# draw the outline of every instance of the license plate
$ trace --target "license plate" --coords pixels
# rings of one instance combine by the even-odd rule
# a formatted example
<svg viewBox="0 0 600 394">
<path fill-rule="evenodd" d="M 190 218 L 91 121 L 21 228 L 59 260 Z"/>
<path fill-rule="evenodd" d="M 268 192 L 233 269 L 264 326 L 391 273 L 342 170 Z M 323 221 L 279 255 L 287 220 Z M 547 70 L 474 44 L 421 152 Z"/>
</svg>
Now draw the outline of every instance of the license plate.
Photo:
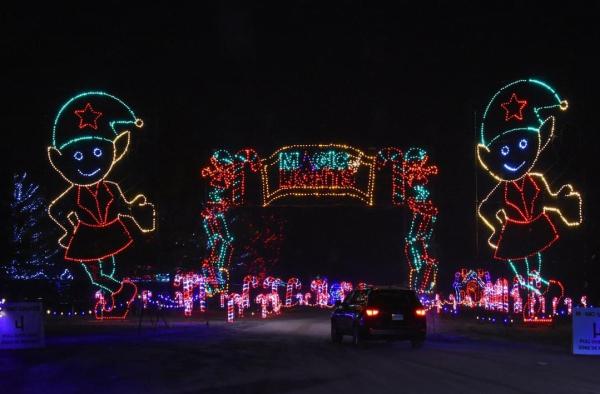
<svg viewBox="0 0 600 394">
<path fill-rule="evenodd" d="M 392 314 L 392 320 L 398 321 L 400 320 L 404 320 L 404 318 L 403 314 Z"/>
</svg>

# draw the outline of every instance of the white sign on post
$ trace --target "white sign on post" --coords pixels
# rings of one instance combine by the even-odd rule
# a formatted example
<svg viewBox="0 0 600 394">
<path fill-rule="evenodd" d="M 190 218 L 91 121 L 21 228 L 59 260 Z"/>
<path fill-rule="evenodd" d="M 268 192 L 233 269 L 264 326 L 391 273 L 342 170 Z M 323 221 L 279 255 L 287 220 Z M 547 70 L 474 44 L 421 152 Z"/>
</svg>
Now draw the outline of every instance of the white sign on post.
<svg viewBox="0 0 600 394">
<path fill-rule="evenodd" d="M 0 319 L 0 349 L 17 349 L 43 347 L 45 344 L 42 311 L 42 304 L 39 302 L 17 302 L 13 303 L 7 302 L 3 307 L 3 315 Z"/>
<path fill-rule="evenodd" d="M 573 335 L 573 354 L 592 355 L 600 355 L 600 308 L 587 308 L 577 307 L 573 309 L 572 329 Z"/>
</svg>

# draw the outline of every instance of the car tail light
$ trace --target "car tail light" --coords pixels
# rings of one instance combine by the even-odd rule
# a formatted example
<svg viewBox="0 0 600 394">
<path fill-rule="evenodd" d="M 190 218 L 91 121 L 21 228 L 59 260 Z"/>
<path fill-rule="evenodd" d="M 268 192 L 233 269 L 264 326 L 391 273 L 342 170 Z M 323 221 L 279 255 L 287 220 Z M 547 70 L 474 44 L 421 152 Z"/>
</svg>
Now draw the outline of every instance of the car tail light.
<svg viewBox="0 0 600 394">
<path fill-rule="evenodd" d="M 379 310 L 374 308 L 369 308 L 367 309 L 366 310 L 366 315 L 370 317 L 373 317 L 378 315 L 379 314 Z"/>
<path fill-rule="evenodd" d="M 415 311 L 416 316 L 419 317 L 424 317 L 426 314 L 426 310 L 423 308 L 417 308 Z"/>
</svg>

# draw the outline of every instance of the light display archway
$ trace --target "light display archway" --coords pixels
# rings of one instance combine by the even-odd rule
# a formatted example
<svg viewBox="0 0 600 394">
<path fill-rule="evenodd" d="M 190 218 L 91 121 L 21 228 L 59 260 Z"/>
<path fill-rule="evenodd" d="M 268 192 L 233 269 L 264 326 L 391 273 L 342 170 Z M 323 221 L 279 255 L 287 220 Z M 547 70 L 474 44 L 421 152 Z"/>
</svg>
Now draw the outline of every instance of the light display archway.
<svg viewBox="0 0 600 394">
<path fill-rule="evenodd" d="M 216 150 L 210 158 L 210 164 L 201 170 L 201 175 L 209 180 L 208 199 L 201 214 L 207 239 L 207 256 L 202 263 L 203 274 L 206 278 L 207 290 L 211 293 L 228 293 L 229 267 L 233 254 L 234 238 L 227 221 L 227 212 L 232 208 L 245 205 L 247 171 L 259 174 L 262 187 L 262 205 L 266 207 L 281 199 L 288 198 L 296 199 L 309 198 L 347 198 L 357 200 L 368 206 L 374 206 L 374 195 L 377 171 L 391 167 L 392 205 L 408 207 L 411 217 L 404 248 L 409 268 L 408 282 L 411 288 L 424 292 L 432 291 L 436 285 L 438 262 L 429 252 L 429 245 L 438 211 L 432 200 L 427 185 L 431 176 L 438 174 L 438 167 L 428 163 L 429 158 L 425 150 L 420 148 L 410 148 L 404 152 L 396 147 L 385 148 L 373 155 L 351 146 L 339 144 L 315 144 L 311 145 L 294 145 L 282 147 L 262 160 L 255 150 L 248 148 L 232 153 L 226 150 Z"/>
</svg>

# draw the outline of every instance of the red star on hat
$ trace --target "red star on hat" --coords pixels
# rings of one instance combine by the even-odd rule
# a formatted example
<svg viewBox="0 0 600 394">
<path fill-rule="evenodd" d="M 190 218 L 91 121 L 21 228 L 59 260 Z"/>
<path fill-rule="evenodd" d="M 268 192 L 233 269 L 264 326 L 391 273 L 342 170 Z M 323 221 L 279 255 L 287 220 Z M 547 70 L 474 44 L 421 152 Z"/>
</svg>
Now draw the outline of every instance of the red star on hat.
<svg viewBox="0 0 600 394">
<path fill-rule="evenodd" d="M 505 117 L 505 121 L 509 121 L 510 119 L 514 118 L 521 121 L 523 120 L 523 115 L 522 111 L 527 105 L 527 100 L 519 100 L 516 93 L 512 93 L 509 101 L 501 104 L 501 106 L 506 112 Z"/>
<path fill-rule="evenodd" d="M 76 116 L 80 119 L 79 125 L 79 129 L 82 129 L 86 127 L 90 127 L 96 130 L 98 129 L 97 120 L 102 116 L 102 112 L 96 111 L 92 108 L 91 104 L 88 102 L 83 109 L 75 110 L 74 112 Z"/>
</svg>

